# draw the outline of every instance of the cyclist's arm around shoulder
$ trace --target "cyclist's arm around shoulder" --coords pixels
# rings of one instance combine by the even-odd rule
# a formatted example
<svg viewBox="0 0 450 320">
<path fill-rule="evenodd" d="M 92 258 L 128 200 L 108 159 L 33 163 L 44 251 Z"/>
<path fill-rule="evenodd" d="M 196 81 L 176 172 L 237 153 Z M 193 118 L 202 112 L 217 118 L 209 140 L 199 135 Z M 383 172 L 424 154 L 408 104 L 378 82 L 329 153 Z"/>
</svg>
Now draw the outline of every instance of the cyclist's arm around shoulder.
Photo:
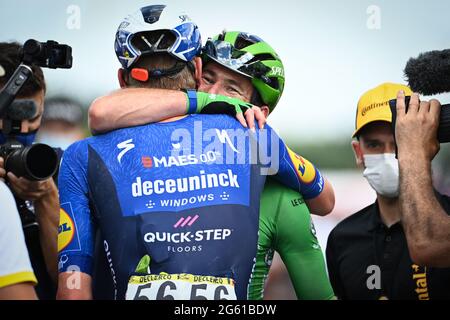
<svg viewBox="0 0 450 320">
<path fill-rule="evenodd" d="M 127 88 L 118 90 L 108 95 L 96 99 L 91 105 L 89 109 L 89 127 L 94 134 L 105 132 L 121 128 L 147 124 L 157 122 L 172 117 L 186 114 L 187 110 L 187 101 L 186 94 L 181 91 L 157 89 L 139 88 Z"/>
</svg>

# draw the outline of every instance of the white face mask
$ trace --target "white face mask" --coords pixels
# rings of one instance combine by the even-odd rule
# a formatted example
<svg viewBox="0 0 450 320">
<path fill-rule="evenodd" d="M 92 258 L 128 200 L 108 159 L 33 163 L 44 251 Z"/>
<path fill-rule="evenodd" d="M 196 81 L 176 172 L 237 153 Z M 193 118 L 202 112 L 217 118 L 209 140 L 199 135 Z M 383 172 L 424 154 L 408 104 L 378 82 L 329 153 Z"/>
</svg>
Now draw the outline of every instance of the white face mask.
<svg viewBox="0 0 450 320">
<path fill-rule="evenodd" d="M 393 198 L 398 197 L 399 193 L 399 170 L 398 161 L 395 157 L 395 153 L 388 153 L 384 154 L 364 155 L 364 159 L 365 169 L 363 173 L 364 177 L 366 178 L 373 189 L 379 194 L 386 197 Z"/>
<path fill-rule="evenodd" d="M 43 133 L 39 134 L 36 140 L 36 142 L 43 143 L 55 148 L 61 148 L 62 150 L 66 150 L 69 146 L 77 140 L 78 139 L 76 139 L 70 135 L 63 134 L 57 135 L 49 133 Z"/>
</svg>

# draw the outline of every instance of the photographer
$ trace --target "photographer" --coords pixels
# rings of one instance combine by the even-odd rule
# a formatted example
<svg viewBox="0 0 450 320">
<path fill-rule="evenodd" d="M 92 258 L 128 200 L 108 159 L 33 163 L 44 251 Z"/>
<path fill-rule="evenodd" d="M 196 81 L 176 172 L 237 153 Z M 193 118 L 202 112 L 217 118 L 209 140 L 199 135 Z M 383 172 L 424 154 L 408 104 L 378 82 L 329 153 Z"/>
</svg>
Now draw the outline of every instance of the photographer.
<svg viewBox="0 0 450 320">
<path fill-rule="evenodd" d="M 59 218 L 59 210 L 58 191 L 55 183 L 52 178 L 42 181 L 31 181 L 23 177 L 18 177 L 4 169 L 4 159 L 0 157 L 0 179 L 6 181 L 14 195 L 24 228 L 25 238 L 32 265 L 38 280 L 37 293 L 40 299 L 55 299 L 55 285 L 52 279 L 56 281 L 57 253 L 57 237 Z M 25 84 L 17 96 L 17 100 L 25 99 L 34 101 L 37 110 L 31 119 L 21 121 L 21 133 L 13 137 L 25 146 L 32 144 L 37 131 L 39 129 L 44 108 L 43 104 L 46 89 L 42 69 L 33 65 L 33 75 Z M 21 45 L 14 43 L 0 43 L 0 89 L 3 88 L 21 62 Z M 7 139 L 4 134 L 0 132 L 0 147 Z M 0 121 L 0 130 L 3 126 L 3 121 Z M 37 233 L 36 222 L 39 230 Z M 31 222 L 29 217 L 33 218 Z"/>
<path fill-rule="evenodd" d="M 402 222 L 405 232 L 411 257 L 418 264 L 430 266 L 450 267 L 450 219 L 437 197 L 432 185 L 431 162 L 439 150 L 439 143 L 437 139 L 437 133 L 441 108 L 439 101 L 435 100 L 428 102 L 419 100 L 419 94 L 413 94 L 409 106 L 408 112 L 405 111 L 405 92 L 399 92 L 397 98 L 396 144 L 397 142 L 400 176 L 400 201 L 402 216 Z"/>
</svg>

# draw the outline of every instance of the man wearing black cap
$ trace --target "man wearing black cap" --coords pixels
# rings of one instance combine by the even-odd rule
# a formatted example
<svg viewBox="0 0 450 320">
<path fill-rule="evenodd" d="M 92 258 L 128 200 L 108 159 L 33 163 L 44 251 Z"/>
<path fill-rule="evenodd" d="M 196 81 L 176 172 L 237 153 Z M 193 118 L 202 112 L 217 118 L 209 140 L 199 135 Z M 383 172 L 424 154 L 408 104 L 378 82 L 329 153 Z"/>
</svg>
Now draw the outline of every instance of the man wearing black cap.
<svg viewBox="0 0 450 320">
<path fill-rule="evenodd" d="M 334 290 L 339 299 L 358 300 L 375 300 L 380 299 L 407 300 L 450 299 L 450 269 L 430 268 L 417 264 L 411 260 L 401 220 L 401 210 L 399 198 L 399 173 L 398 162 L 395 156 L 395 143 L 391 124 L 392 118 L 388 101 L 395 98 L 399 89 L 411 95 L 411 90 L 406 86 L 389 83 L 385 83 L 365 93 L 361 98 L 358 105 L 354 136 L 358 140 L 352 142 L 357 164 L 364 167 L 364 175 L 377 195 L 376 202 L 345 219 L 334 228 L 329 237 L 326 251 L 328 268 L 331 282 Z M 439 200 L 448 213 L 450 211 L 450 198 L 438 194 Z"/>
</svg>

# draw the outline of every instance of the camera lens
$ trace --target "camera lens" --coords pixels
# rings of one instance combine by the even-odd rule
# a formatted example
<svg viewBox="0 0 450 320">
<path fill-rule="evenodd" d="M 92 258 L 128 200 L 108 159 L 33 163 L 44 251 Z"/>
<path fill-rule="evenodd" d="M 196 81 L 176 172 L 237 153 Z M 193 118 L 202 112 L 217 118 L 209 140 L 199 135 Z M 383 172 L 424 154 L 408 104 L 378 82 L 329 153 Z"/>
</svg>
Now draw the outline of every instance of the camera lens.
<svg viewBox="0 0 450 320">
<path fill-rule="evenodd" d="M 26 54 L 33 55 L 38 55 L 41 50 L 41 43 L 35 40 L 31 39 L 27 41 L 26 41 L 23 47 L 23 49 Z"/>
<path fill-rule="evenodd" d="M 58 164 L 58 158 L 56 153 L 50 146 L 43 144 L 33 144 L 35 145 L 24 147 L 26 148 L 15 150 L 10 153 L 5 161 L 5 167 L 7 171 L 11 171 L 17 176 L 22 176 L 30 180 L 39 181 L 48 179 L 56 172 Z"/>
</svg>

